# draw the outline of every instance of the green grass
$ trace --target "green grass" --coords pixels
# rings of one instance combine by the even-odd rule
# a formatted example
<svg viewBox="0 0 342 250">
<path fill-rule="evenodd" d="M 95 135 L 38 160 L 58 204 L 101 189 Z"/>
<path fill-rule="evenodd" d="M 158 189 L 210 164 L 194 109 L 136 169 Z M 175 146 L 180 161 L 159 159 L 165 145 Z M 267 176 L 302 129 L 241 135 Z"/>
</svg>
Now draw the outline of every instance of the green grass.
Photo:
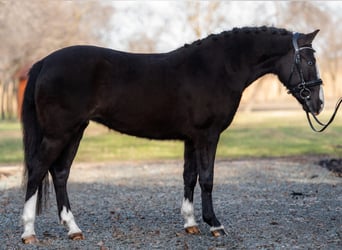
<svg viewBox="0 0 342 250">
<path fill-rule="evenodd" d="M 279 113 L 259 112 L 248 114 L 238 114 L 235 121 L 230 128 L 222 134 L 217 154 L 218 157 L 224 158 L 228 156 L 233 158 L 238 157 L 278 157 L 289 156 L 312 155 L 320 155 L 341 156 L 341 152 L 336 148 L 342 144 L 342 121 L 341 116 L 337 117 L 332 125 L 324 133 L 316 133 L 312 131 L 307 123 L 305 115 L 301 112 L 285 112 Z M 329 118 L 326 115 L 319 118 L 325 121 Z"/>
<path fill-rule="evenodd" d="M 23 155 L 21 129 L 20 124 L 17 122 L 7 122 L 1 121 L 0 124 L 0 164 L 17 163 L 19 163 L 23 161 Z"/>
<path fill-rule="evenodd" d="M 148 160 L 171 159 L 181 158 L 183 147 L 180 142 L 172 141 L 161 141 L 142 139 L 117 133 L 110 131 L 102 134 L 90 136 L 85 135 L 80 146 L 78 154 L 76 158 L 77 161 L 101 161 L 124 160 Z M 99 126 L 93 124 L 91 126 Z"/>
<path fill-rule="evenodd" d="M 256 112 L 252 113 L 238 113 L 232 125 L 221 136 L 216 157 L 220 159 L 232 158 L 255 157 L 278 157 L 312 155 L 341 156 L 342 135 L 342 119 L 340 114 L 338 114 L 333 124 L 323 133 L 316 133 L 312 132 L 308 125 L 303 112 Z M 159 141 L 142 139 L 113 132 L 102 126 L 92 122 L 87 129 L 79 149 L 76 159 L 79 162 L 102 162 L 120 160 L 151 160 L 182 159 L 183 155 L 183 143 L 175 141 Z M 22 142 L 20 124 L 15 122 L 0 122 L 0 164 L 17 164 L 23 162 Z M 326 115 L 321 118 L 327 120 Z"/>
</svg>

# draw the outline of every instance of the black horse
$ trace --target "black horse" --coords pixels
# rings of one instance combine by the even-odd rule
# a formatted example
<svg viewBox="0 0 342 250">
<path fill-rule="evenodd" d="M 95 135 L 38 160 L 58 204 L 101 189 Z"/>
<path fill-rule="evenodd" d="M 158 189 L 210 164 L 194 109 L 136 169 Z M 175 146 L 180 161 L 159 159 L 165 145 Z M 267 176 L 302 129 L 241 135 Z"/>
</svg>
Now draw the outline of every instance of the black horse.
<svg viewBox="0 0 342 250">
<path fill-rule="evenodd" d="M 220 133 L 230 125 L 238 107 L 244 89 L 260 77 L 268 73 L 276 74 L 281 82 L 285 85 L 306 111 L 317 114 L 321 111 L 323 105 L 322 82 L 317 75 L 314 53 L 311 44 L 318 31 L 308 34 L 293 33 L 283 29 L 264 27 L 247 28 L 238 28 L 202 39 L 168 53 L 154 54 L 133 54 L 92 46 L 73 46 L 56 51 L 35 64 L 30 71 L 28 84 L 25 92 L 22 115 L 25 155 L 27 186 L 23 215 L 24 231 L 22 237 L 23 243 L 32 243 L 36 241 L 34 226 L 36 211 L 39 212 L 48 181 L 47 176 L 51 174 L 56 194 L 59 217 L 69 230 L 68 234 L 71 239 L 83 239 L 83 233 L 77 225 L 71 212 L 67 191 L 67 181 L 70 169 L 84 131 L 90 120 L 103 124 L 116 131 L 144 138 L 180 140 L 184 141 L 184 198 L 181 212 L 184 217 L 186 231 L 191 234 L 199 233 L 193 210 L 193 196 L 194 188 L 198 179 L 201 189 L 203 220 L 209 225 L 214 236 L 225 235 L 224 228 L 215 215 L 212 203 L 213 175 L 215 155 Z"/>
</svg>

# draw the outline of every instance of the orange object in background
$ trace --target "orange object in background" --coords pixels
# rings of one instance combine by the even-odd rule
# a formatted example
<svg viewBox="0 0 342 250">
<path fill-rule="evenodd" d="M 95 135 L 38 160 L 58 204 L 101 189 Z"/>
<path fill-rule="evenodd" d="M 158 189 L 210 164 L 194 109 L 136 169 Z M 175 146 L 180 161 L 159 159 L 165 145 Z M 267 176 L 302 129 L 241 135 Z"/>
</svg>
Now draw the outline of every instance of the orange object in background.
<svg viewBox="0 0 342 250">
<path fill-rule="evenodd" d="M 21 114 L 23 99 L 24 92 L 26 87 L 27 82 L 27 78 L 25 79 L 20 79 L 18 87 L 17 97 L 18 103 L 18 118 L 21 118 Z"/>
<path fill-rule="evenodd" d="M 21 116 L 22 106 L 24 94 L 27 83 L 28 77 L 28 72 L 30 68 L 30 66 L 26 66 L 22 68 L 21 68 L 16 75 L 18 80 L 19 80 L 17 92 L 17 105 L 18 103 L 17 111 L 17 115 L 20 120 Z"/>
</svg>

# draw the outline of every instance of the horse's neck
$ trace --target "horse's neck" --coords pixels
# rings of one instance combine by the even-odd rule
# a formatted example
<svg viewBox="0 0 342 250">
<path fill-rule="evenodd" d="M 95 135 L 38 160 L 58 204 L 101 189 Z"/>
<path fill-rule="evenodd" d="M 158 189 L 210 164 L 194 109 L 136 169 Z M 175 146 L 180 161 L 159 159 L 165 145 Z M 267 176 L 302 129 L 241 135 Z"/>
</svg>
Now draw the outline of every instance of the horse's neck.
<svg viewBox="0 0 342 250">
<path fill-rule="evenodd" d="M 291 41 L 289 36 L 280 36 L 280 35 L 269 36 L 261 37 L 261 41 L 255 40 L 251 40 L 251 45 L 254 45 L 255 51 L 251 51 L 247 54 L 242 55 L 245 59 L 246 65 L 245 67 L 247 72 L 243 72 L 246 76 L 245 87 L 247 87 L 254 82 L 259 78 L 266 74 L 276 74 L 276 67 L 277 63 L 283 56 L 287 54 L 289 50 L 291 45 Z"/>
<path fill-rule="evenodd" d="M 237 34 L 231 34 L 227 37 L 223 36 L 208 38 L 194 43 L 171 53 L 168 62 L 174 59 L 178 63 L 183 62 L 185 57 L 189 64 L 193 63 L 197 67 L 200 65 L 206 65 L 206 70 L 216 71 L 212 75 L 218 74 L 222 76 L 222 71 L 226 73 L 222 79 L 222 84 L 228 84 L 230 89 L 241 92 L 252 83 L 263 75 L 270 73 L 276 73 L 275 66 L 278 60 L 288 52 L 291 46 L 291 38 L 290 34 L 283 35 L 279 34 L 272 34 L 269 32 L 262 34 L 248 34 L 241 32 Z M 197 61 L 200 59 L 200 63 Z"/>
</svg>

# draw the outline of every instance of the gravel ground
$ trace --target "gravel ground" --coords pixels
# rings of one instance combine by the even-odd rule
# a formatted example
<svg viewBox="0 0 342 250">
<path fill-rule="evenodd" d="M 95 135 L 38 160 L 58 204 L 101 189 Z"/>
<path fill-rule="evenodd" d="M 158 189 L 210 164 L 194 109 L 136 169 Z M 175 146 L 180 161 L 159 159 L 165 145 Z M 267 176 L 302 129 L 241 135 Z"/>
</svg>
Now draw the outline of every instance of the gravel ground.
<svg viewBox="0 0 342 250">
<path fill-rule="evenodd" d="M 73 166 L 69 182 L 69 194 L 74 215 L 79 226 L 84 232 L 86 239 L 82 241 L 68 241 L 65 228 L 58 224 L 54 194 L 51 195 L 50 206 L 43 214 L 36 219 L 36 233 L 41 242 L 35 246 L 22 245 L 20 237 L 22 232 L 20 218 L 24 195 L 20 187 L 22 170 L 18 167 L 0 167 L 0 236 L 2 240 L 0 249 L 181 249 L 342 249 L 342 179 L 317 164 L 318 159 L 312 158 L 298 159 L 275 159 L 220 161 L 216 162 L 214 194 L 214 204 L 217 216 L 225 226 L 228 233 L 225 237 L 215 238 L 210 235 L 209 228 L 201 219 L 199 187 L 195 190 L 195 209 L 202 235 L 185 235 L 183 228 L 183 222 L 180 211 L 183 194 L 182 173 L 182 162 L 178 161 L 173 162 L 90 164 L 77 164 Z"/>
</svg>

